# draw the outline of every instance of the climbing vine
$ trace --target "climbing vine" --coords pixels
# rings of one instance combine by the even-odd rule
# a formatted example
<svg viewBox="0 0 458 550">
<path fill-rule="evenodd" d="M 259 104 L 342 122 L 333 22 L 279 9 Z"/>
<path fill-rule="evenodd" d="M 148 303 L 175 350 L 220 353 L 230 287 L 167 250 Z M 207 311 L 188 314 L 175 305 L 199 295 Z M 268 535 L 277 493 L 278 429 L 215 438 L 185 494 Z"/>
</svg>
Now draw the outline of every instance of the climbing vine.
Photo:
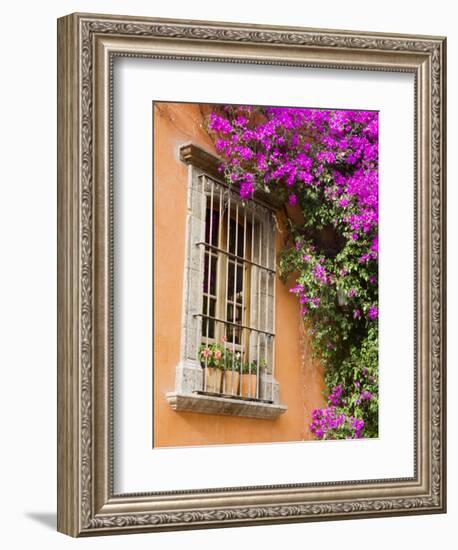
<svg viewBox="0 0 458 550">
<path fill-rule="evenodd" d="M 311 337 L 314 353 L 323 362 L 328 390 L 326 408 L 313 410 L 310 428 L 317 439 L 377 437 L 378 433 L 378 112 L 360 111 L 238 106 L 225 105 L 213 108 L 206 126 L 214 137 L 216 148 L 223 159 L 221 171 L 228 182 L 238 186 L 242 200 L 251 200 L 256 190 L 272 193 L 281 201 L 287 214 L 294 210 L 300 212 L 300 223 L 288 216 L 288 238 L 278 260 L 280 275 L 285 282 L 294 281 L 290 289 L 297 297 Z"/>
</svg>

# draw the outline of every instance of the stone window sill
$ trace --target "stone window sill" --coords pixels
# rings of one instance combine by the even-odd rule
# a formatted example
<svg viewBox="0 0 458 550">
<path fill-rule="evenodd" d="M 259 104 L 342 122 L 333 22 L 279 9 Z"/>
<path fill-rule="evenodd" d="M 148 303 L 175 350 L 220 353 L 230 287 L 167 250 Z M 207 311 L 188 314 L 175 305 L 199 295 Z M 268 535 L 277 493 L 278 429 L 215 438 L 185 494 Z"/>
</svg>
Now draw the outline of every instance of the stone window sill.
<svg viewBox="0 0 458 550">
<path fill-rule="evenodd" d="M 287 409 L 286 405 L 277 404 L 266 401 L 256 400 L 251 400 L 205 394 L 196 392 L 190 393 L 185 393 L 171 392 L 166 394 L 166 398 L 173 410 L 219 415 L 225 415 L 246 417 L 271 420 L 278 418 L 281 414 L 285 413 Z"/>
</svg>

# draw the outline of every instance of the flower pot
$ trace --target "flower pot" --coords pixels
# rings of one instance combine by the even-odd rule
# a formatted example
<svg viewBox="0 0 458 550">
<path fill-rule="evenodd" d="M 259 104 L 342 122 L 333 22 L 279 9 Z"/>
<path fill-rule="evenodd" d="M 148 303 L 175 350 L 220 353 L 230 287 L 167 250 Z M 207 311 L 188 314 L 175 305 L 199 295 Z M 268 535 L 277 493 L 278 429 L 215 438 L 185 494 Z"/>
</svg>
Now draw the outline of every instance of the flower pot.
<svg viewBox="0 0 458 550">
<path fill-rule="evenodd" d="M 224 374 L 223 389 L 223 393 L 231 395 L 239 395 L 239 390 L 240 376 L 239 372 L 231 371 L 225 371 Z"/>
<path fill-rule="evenodd" d="M 220 393 L 221 391 L 222 375 L 223 373 L 221 369 L 213 367 L 208 367 L 204 369 L 205 382 L 204 387 L 205 391 L 215 393 Z"/>
<path fill-rule="evenodd" d="M 256 398 L 257 386 L 257 374 L 242 374 L 241 381 L 241 393 L 242 397 Z"/>
</svg>

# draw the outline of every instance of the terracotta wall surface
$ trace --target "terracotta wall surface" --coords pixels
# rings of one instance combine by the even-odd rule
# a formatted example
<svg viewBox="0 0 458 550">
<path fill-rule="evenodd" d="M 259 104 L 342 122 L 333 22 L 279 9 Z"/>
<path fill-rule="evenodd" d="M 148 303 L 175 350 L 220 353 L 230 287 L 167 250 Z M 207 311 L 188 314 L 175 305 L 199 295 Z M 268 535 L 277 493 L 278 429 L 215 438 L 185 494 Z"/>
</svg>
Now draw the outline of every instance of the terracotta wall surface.
<svg viewBox="0 0 458 550">
<path fill-rule="evenodd" d="M 311 358 L 310 347 L 300 314 L 297 300 L 280 280 L 276 280 L 276 338 L 275 375 L 280 384 L 280 399 L 289 409 L 276 420 L 255 419 L 173 411 L 165 399 L 165 393 L 174 391 L 176 366 L 179 361 L 181 331 L 185 242 L 187 185 L 187 166 L 178 159 L 178 150 L 182 144 L 190 141 L 215 154 L 213 143 L 204 126 L 204 116 L 208 111 L 208 106 L 160 102 L 153 105 L 154 133 L 154 383 L 154 447 L 164 447 L 186 445 L 227 444 L 265 442 L 296 441 L 312 438 L 308 428 L 311 410 L 324 404 L 323 391 L 325 387 L 321 365 Z M 284 234 L 278 232 L 277 249 L 281 246 Z M 280 214 L 278 218 L 280 230 L 283 224 Z"/>
</svg>

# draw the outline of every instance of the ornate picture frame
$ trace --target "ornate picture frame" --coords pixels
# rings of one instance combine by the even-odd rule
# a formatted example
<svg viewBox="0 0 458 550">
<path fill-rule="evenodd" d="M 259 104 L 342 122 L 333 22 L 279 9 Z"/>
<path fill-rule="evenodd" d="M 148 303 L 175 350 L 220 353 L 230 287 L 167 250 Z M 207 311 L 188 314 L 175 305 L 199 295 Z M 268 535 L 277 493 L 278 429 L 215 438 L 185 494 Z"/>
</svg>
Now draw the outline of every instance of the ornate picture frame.
<svg viewBox="0 0 458 550">
<path fill-rule="evenodd" d="M 58 531 L 73 536 L 83 536 L 357 518 L 446 512 L 445 364 L 445 254 L 445 139 L 446 41 L 444 37 L 395 35 L 346 31 L 86 14 L 74 14 L 58 19 Z M 204 61 L 412 73 L 415 79 L 415 319 L 414 476 L 407 478 L 270 485 L 231 488 L 115 494 L 113 487 L 114 466 L 113 431 L 113 274 L 113 234 L 115 222 L 112 204 L 113 184 L 113 61 L 117 56 L 189 61 Z"/>
</svg>

